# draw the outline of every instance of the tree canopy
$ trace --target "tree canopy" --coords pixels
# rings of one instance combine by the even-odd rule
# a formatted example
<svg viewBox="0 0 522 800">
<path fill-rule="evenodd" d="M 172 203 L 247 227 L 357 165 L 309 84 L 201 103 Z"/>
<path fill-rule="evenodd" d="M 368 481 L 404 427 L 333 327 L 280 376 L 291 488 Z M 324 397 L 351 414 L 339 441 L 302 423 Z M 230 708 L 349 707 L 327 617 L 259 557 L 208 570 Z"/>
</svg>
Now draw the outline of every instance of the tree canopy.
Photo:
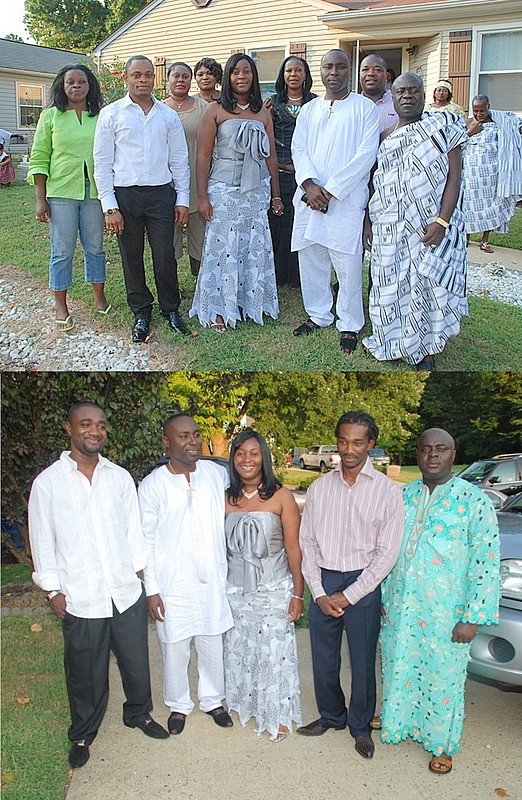
<svg viewBox="0 0 522 800">
<path fill-rule="evenodd" d="M 63 427 L 69 405 L 81 399 L 95 400 L 104 408 L 109 425 L 105 455 L 129 470 L 137 482 L 163 452 L 161 424 L 170 413 L 183 411 L 193 416 L 201 428 L 206 452 L 227 456 L 231 439 L 246 421 L 266 436 L 278 461 L 289 447 L 333 443 L 336 420 L 346 411 L 361 409 L 373 414 L 380 429 L 379 444 L 399 463 L 414 463 L 417 437 L 427 427 L 444 427 L 456 438 L 458 464 L 501 452 L 521 450 L 522 425 L 522 374 L 493 372 L 424 374 L 398 371 L 378 373 L 229 372 L 127 373 L 3 373 L 2 378 L 2 519 L 18 523 L 27 542 L 26 506 L 31 484 L 36 475 L 56 459 L 69 442 Z"/>
<path fill-rule="evenodd" d="M 147 4 L 148 0 L 85 0 L 25 0 L 25 9 L 24 22 L 30 34 L 37 43 L 44 46 L 84 53 L 89 53 L 104 39 Z"/>
</svg>

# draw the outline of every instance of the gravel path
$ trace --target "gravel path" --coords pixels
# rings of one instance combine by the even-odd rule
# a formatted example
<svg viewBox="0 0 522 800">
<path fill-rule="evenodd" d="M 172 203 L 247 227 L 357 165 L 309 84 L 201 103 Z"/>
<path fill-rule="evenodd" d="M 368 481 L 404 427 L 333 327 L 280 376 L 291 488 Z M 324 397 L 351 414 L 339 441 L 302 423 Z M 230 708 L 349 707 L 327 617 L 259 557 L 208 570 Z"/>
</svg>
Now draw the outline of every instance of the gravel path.
<svg viewBox="0 0 522 800">
<path fill-rule="evenodd" d="M 53 328 L 53 300 L 49 289 L 34 279 L 29 273 L 13 266 L 0 266 L 0 369 L 7 370 L 74 371 L 169 371 L 181 368 L 175 346 L 168 346 L 154 338 L 149 344 L 136 346 L 130 340 L 130 326 L 117 330 L 109 326 L 103 317 L 73 301 L 70 305 L 76 328 L 67 333 L 61 333 Z"/>
<path fill-rule="evenodd" d="M 53 329 L 53 300 L 48 288 L 34 279 L 29 273 L 13 266 L 0 266 L 0 370 L 79 371 L 174 371 L 184 368 L 174 343 L 170 344 L 154 338 L 149 344 L 136 346 L 132 344 L 128 327 L 116 330 L 92 310 L 72 302 L 71 307 L 75 322 L 75 329 L 65 334 Z M 496 261 L 483 265 L 470 263 L 468 271 L 468 290 L 470 294 L 487 297 L 522 308 L 522 272 L 500 269 L 503 274 L 493 274 L 499 265 Z"/>
</svg>

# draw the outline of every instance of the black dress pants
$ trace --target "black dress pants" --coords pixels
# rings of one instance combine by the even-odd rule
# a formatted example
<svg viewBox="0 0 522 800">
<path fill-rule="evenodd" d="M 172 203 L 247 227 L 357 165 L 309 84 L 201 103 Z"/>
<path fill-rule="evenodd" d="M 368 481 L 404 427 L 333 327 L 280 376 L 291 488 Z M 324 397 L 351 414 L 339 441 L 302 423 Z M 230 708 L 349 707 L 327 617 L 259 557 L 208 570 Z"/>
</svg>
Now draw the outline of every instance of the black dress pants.
<svg viewBox="0 0 522 800">
<path fill-rule="evenodd" d="M 293 197 L 297 187 L 294 174 L 280 171 L 279 178 L 281 199 L 284 205 L 284 212 L 282 216 L 277 216 L 270 210 L 268 215 L 272 241 L 277 285 L 291 284 L 295 286 L 300 286 L 299 264 L 297 252 L 291 252 L 290 248 L 294 214 Z"/>
<path fill-rule="evenodd" d="M 348 725 L 352 736 L 367 736 L 371 735 L 370 722 L 375 712 L 376 698 L 375 660 L 377 643 L 380 629 L 381 593 L 380 586 L 353 606 L 346 607 L 343 617 L 335 618 L 324 614 L 314 601 L 310 605 L 309 616 L 315 695 L 322 721 L 334 726 Z M 327 595 L 343 591 L 357 579 L 362 571 L 340 572 L 322 569 L 321 573 L 323 587 Z M 352 684 L 349 707 L 347 712 L 345 696 L 340 684 L 341 650 L 343 631 L 346 631 L 351 663 Z"/>
<path fill-rule="evenodd" d="M 176 195 L 174 187 L 170 184 L 159 186 L 114 187 L 120 211 L 124 218 L 124 230 L 118 240 L 123 267 L 128 303 L 136 318 L 140 317 L 150 319 L 152 311 L 153 296 L 146 284 L 144 264 L 144 235 L 146 230 L 152 253 L 152 258 L 159 305 L 163 314 L 167 315 L 172 311 L 177 311 L 180 303 L 180 296 L 177 272 L 177 263 L 174 251 L 174 214 Z"/>
<path fill-rule="evenodd" d="M 68 732 L 70 741 L 85 740 L 88 745 L 94 740 L 106 710 L 109 693 L 108 677 L 110 651 L 116 656 L 126 698 L 123 708 L 123 721 L 128 724 L 149 714 L 152 709 L 148 646 L 147 603 L 144 590 L 138 601 L 121 615 L 113 605 L 113 617 L 92 619 L 79 618 L 66 613 L 63 623 L 65 675 L 72 722 Z"/>
</svg>

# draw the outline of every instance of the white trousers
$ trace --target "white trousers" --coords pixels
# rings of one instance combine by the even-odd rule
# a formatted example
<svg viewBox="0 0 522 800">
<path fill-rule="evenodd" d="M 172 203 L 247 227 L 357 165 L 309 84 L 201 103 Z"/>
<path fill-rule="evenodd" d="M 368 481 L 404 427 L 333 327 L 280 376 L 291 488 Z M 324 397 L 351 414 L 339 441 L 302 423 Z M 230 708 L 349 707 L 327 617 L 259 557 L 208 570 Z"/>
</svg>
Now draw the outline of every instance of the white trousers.
<svg viewBox="0 0 522 800">
<path fill-rule="evenodd" d="M 336 309 L 338 319 L 336 325 L 339 331 L 359 332 L 364 324 L 364 316 L 362 298 L 362 255 L 352 255 L 333 250 L 319 244 L 312 244 L 298 251 L 298 255 L 303 303 L 310 319 L 321 327 L 328 327 L 334 320 L 332 309 L 331 266 L 335 271 L 339 285 Z"/>
<path fill-rule="evenodd" d="M 164 703 L 173 711 L 189 715 L 195 706 L 190 695 L 188 672 L 191 653 L 191 641 L 194 640 L 197 656 L 198 678 L 198 697 L 200 710 L 204 712 L 210 711 L 222 705 L 225 695 L 223 653 L 223 636 L 219 635 L 194 636 L 175 643 L 165 643 L 160 640 L 160 647 L 163 659 L 163 683 Z"/>
</svg>

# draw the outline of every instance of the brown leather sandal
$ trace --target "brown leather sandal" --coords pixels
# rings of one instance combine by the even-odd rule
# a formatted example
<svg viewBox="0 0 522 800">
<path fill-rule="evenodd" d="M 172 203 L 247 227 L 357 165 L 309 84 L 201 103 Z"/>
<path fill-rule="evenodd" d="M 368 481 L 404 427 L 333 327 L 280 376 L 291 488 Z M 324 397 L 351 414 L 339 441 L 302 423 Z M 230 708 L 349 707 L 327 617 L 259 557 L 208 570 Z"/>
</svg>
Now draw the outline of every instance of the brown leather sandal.
<svg viewBox="0 0 522 800">
<path fill-rule="evenodd" d="M 438 755 L 440 756 L 434 755 L 431 759 L 429 765 L 429 770 L 437 774 L 448 774 L 452 769 L 452 757 L 445 754 Z"/>
</svg>

